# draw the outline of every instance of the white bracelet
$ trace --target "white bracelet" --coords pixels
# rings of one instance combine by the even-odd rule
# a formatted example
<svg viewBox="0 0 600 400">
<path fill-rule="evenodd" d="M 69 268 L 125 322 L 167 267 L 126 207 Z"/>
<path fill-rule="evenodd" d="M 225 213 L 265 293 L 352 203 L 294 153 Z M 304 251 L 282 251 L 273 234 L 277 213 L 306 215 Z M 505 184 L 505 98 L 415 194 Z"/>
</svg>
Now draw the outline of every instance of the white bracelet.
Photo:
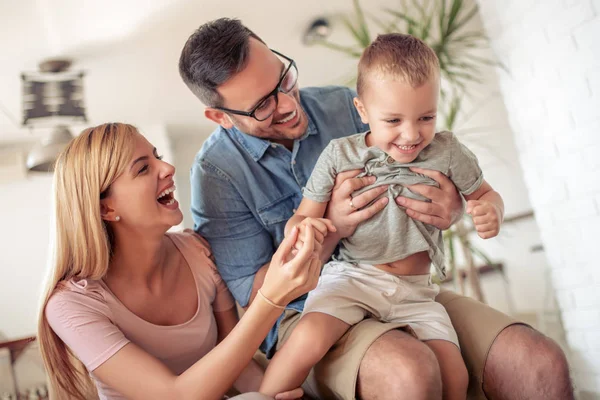
<svg viewBox="0 0 600 400">
<path fill-rule="evenodd" d="M 269 299 L 262 293 L 260 289 L 259 288 L 258 293 L 265 302 L 274 307 L 280 309 L 284 310 L 286 306 L 282 306 L 275 303 Z"/>
</svg>

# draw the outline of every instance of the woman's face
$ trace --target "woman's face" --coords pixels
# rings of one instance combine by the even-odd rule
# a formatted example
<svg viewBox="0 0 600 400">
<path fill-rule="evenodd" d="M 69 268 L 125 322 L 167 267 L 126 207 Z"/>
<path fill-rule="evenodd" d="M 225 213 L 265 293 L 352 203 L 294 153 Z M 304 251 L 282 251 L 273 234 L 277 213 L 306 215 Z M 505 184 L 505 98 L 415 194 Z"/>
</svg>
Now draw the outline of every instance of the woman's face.
<svg viewBox="0 0 600 400">
<path fill-rule="evenodd" d="M 134 230 L 144 231 L 158 229 L 166 230 L 182 221 L 183 216 L 178 203 L 174 198 L 175 185 L 173 180 L 175 168 L 162 160 L 157 151 L 141 134 L 136 134 L 133 156 L 123 174 L 118 177 L 111 186 L 107 197 L 101 201 L 102 214 L 104 219 L 112 222 L 117 230 L 117 226 Z"/>
</svg>

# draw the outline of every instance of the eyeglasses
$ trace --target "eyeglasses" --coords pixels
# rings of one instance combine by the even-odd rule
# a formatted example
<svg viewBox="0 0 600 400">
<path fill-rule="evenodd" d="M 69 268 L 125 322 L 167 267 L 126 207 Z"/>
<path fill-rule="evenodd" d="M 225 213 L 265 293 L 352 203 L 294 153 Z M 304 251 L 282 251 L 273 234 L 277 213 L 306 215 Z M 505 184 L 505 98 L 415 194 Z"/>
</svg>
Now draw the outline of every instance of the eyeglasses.
<svg viewBox="0 0 600 400">
<path fill-rule="evenodd" d="M 280 92 L 286 94 L 290 92 L 296 85 L 298 77 L 298 72 L 296 64 L 294 60 L 274 50 L 270 50 L 275 54 L 289 62 L 289 64 L 282 75 L 275 89 L 263 98 L 259 102 L 252 110 L 247 112 L 245 111 L 235 110 L 222 107 L 214 107 L 212 108 L 236 115 L 251 117 L 260 122 L 265 120 L 272 116 L 278 105 L 278 93 Z"/>
</svg>

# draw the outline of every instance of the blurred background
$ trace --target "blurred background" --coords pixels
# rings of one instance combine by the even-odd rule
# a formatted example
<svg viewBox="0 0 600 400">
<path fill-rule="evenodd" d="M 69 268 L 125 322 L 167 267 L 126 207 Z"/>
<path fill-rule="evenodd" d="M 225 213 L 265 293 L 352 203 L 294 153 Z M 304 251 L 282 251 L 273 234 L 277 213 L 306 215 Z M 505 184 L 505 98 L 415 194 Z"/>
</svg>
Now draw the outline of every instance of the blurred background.
<svg viewBox="0 0 600 400">
<path fill-rule="evenodd" d="M 18 392 L 43 399 L 44 371 L 31 338 L 35 335 L 39 291 L 46 271 L 51 229 L 52 173 L 42 171 L 65 140 L 85 127 L 111 121 L 134 123 L 176 168 L 177 196 L 185 217 L 180 228 L 191 228 L 189 170 L 194 156 L 215 127 L 203 117 L 203 106 L 180 80 L 177 68 L 179 53 L 188 36 L 202 23 L 220 17 L 238 17 L 273 48 L 296 60 L 302 86 L 353 85 L 358 54 L 379 32 L 396 31 L 415 34 L 438 48 L 438 55 L 446 60 L 440 129 L 451 128 L 478 157 L 487 179 L 504 198 L 507 218 L 499 237 L 484 242 L 472 233 L 467 219 L 446 234 L 453 274 L 443 285 L 474 297 L 537 328 L 557 341 L 567 351 L 580 399 L 600 399 L 600 252 L 596 234 L 600 221 L 600 1 L 596 0 L 368 0 L 307 0 L 292 2 L 269 0 L 244 1 L 164 0 L 0 0 L 0 219 L 4 228 L 0 231 L 0 394 Z"/>
</svg>

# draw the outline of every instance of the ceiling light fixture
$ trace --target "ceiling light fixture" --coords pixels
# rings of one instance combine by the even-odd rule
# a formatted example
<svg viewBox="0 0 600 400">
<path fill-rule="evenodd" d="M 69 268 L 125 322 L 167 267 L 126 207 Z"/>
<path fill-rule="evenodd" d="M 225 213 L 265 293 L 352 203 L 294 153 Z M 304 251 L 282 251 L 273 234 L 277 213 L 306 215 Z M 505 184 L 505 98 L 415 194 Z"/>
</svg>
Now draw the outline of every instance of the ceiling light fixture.
<svg viewBox="0 0 600 400">
<path fill-rule="evenodd" d="M 56 158 L 73 137 L 66 125 L 75 122 L 87 122 L 83 99 L 83 72 L 72 72 L 68 71 L 71 64 L 71 60 L 58 58 L 44 61 L 39 66 L 40 73 L 22 73 L 23 89 L 23 125 L 33 128 L 42 126 L 53 127 L 50 133 L 39 141 L 29 154 L 26 163 L 28 169 L 32 171 L 52 172 Z"/>
</svg>

